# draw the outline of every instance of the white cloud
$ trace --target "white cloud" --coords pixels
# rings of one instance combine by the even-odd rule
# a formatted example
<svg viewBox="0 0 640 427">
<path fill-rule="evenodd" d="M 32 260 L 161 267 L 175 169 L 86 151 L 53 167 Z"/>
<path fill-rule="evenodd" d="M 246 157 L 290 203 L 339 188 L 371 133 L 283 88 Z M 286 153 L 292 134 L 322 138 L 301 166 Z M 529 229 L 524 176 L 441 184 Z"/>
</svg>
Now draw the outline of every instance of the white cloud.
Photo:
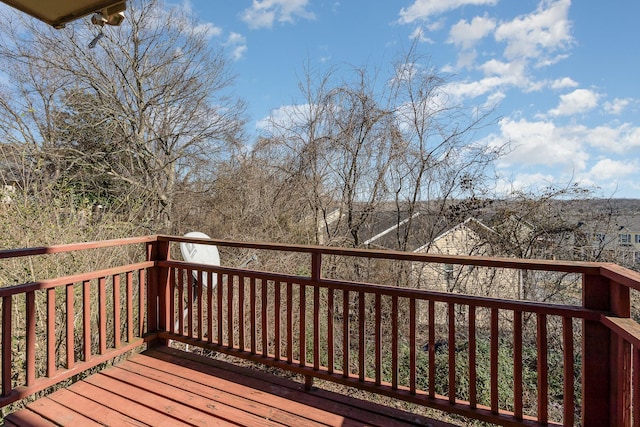
<svg viewBox="0 0 640 427">
<path fill-rule="evenodd" d="M 409 37 L 412 40 L 416 40 L 416 38 L 419 42 L 433 44 L 433 40 L 425 36 L 425 33 L 422 27 L 417 27 L 411 34 Z"/>
<path fill-rule="evenodd" d="M 479 16 L 473 18 L 469 24 L 466 20 L 461 20 L 450 28 L 450 33 L 449 42 L 465 50 L 473 48 L 477 42 L 491 33 L 496 28 L 496 23 L 493 19 L 489 18 L 486 15 L 481 17 Z"/>
<path fill-rule="evenodd" d="M 563 78 L 554 80 L 550 85 L 551 88 L 557 90 L 561 89 L 578 87 L 579 85 L 578 83 L 569 77 L 565 77 Z"/>
<path fill-rule="evenodd" d="M 624 109 L 630 105 L 631 99 L 627 98 L 623 99 L 619 98 L 615 98 L 613 102 L 605 102 L 604 107 L 605 111 L 610 114 L 617 115 L 621 114 Z"/>
<path fill-rule="evenodd" d="M 636 174 L 640 166 L 637 160 L 614 160 L 609 158 L 600 160 L 592 167 L 587 175 L 594 181 L 611 180 L 617 180 Z"/>
<path fill-rule="evenodd" d="M 252 5 L 241 13 L 241 19 L 253 29 L 264 28 L 271 28 L 274 22 L 289 23 L 293 22 L 295 17 L 306 19 L 314 19 L 315 17 L 313 13 L 307 10 L 308 0 L 253 0 Z"/>
<path fill-rule="evenodd" d="M 552 116 L 567 116 L 586 112 L 593 109 L 598 105 L 598 101 L 601 95 L 589 89 L 577 89 L 572 92 L 560 96 L 560 102 L 556 108 L 549 110 L 548 114 Z"/>
<path fill-rule="evenodd" d="M 415 0 L 413 4 L 407 8 L 402 8 L 399 14 L 400 15 L 399 22 L 402 23 L 410 23 L 419 20 L 426 20 L 432 16 L 436 15 L 468 5 L 487 5 L 492 6 L 497 4 L 498 0 Z"/>
<path fill-rule="evenodd" d="M 534 58 L 543 57 L 545 53 L 566 47 L 571 44 L 572 40 L 570 33 L 570 23 L 568 15 L 570 0 L 559 0 L 557 1 L 542 1 L 535 12 L 516 18 L 511 21 L 499 24 L 495 32 L 496 41 L 507 43 L 504 53 L 505 57 L 509 59 L 522 58 Z"/>
<path fill-rule="evenodd" d="M 504 177 L 498 180 L 496 187 L 496 193 L 508 196 L 516 192 L 521 191 L 525 192 L 530 191 L 536 192 L 555 183 L 555 178 L 552 174 L 534 173 L 530 174 L 526 173 L 519 173 L 509 177 Z"/>
<path fill-rule="evenodd" d="M 491 146 L 499 146 L 509 143 L 513 149 L 500 160 L 500 167 L 507 168 L 518 166 L 523 167 L 536 165 L 553 166 L 559 166 L 567 170 L 574 170 L 581 171 L 585 170 L 589 155 L 580 136 L 575 134 L 569 129 L 556 126 L 552 121 L 528 121 L 524 119 L 516 120 L 507 118 L 500 121 L 500 134 L 490 136 L 484 141 Z"/>
<path fill-rule="evenodd" d="M 242 58 L 247 50 L 246 38 L 239 33 L 231 32 L 224 46 L 230 47 L 232 52 L 232 56 L 234 60 L 238 60 Z"/>
<path fill-rule="evenodd" d="M 626 123 L 616 127 L 606 126 L 599 126 L 592 128 L 588 128 L 584 126 L 577 126 L 573 128 L 573 132 L 580 134 L 582 139 L 591 146 L 599 149 L 607 153 L 612 153 L 623 154 L 627 153 L 631 150 L 636 150 L 640 148 L 640 127 Z"/>
</svg>

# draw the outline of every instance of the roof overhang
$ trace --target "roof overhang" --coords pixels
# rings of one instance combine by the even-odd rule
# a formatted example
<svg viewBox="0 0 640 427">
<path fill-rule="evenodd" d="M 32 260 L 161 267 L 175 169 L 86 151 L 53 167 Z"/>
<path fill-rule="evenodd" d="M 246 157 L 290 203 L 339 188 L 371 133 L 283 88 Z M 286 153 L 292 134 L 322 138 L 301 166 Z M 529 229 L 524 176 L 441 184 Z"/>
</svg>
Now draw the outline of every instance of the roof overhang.
<svg viewBox="0 0 640 427">
<path fill-rule="evenodd" d="M 93 13 L 102 11 L 103 15 L 109 15 L 116 14 L 125 10 L 126 5 L 126 1 L 120 0 L 14 0 L 0 0 L 1 1 L 46 23 L 56 28 L 64 27 L 65 24 L 79 18 Z M 104 13 L 105 9 L 108 13 Z"/>
</svg>

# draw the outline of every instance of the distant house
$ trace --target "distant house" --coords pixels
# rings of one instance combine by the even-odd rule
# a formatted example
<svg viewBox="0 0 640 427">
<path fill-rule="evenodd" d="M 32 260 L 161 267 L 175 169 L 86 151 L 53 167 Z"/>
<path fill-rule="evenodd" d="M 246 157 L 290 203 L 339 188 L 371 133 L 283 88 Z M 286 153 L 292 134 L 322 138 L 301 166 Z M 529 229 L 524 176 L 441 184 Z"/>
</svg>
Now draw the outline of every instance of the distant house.
<svg viewBox="0 0 640 427">
<path fill-rule="evenodd" d="M 419 265 L 414 271 L 418 287 L 423 288 L 488 296 L 509 296 L 513 298 L 519 298 L 519 280 L 518 273 L 513 270 L 503 270 L 486 267 L 463 266 L 451 264 Z M 417 253 L 424 253 L 448 255 L 481 256 L 487 257 L 494 256 L 507 256 L 494 246 L 496 231 L 475 218 L 471 217 L 441 234 L 432 241 L 414 250 Z"/>
</svg>

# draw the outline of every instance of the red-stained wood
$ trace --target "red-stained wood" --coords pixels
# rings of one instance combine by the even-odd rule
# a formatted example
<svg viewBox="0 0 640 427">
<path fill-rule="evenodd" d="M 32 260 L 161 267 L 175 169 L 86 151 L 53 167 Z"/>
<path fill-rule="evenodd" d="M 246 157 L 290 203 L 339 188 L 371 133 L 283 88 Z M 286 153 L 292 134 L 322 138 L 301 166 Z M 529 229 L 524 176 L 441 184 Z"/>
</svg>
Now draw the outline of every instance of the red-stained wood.
<svg viewBox="0 0 640 427">
<path fill-rule="evenodd" d="M 448 360 L 449 387 L 448 388 L 449 402 L 454 404 L 456 399 L 456 341 L 455 318 L 455 305 L 449 302 L 448 307 Z"/>
<path fill-rule="evenodd" d="M 350 344 L 350 331 L 349 320 L 350 316 L 349 303 L 349 292 L 345 290 L 342 297 L 342 333 L 343 337 L 342 342 L 342 365 L 343 377 L 346 378 L 349 376 L 350 370 L 349 362 Z"/>
<path fill-rule="evenodd" d="M 52 400 L 56 402 L 68 409 L 77 413 L 82 413 L 94 421 L 104 425 L 135 426 L 145 426 L 145 424 L 90 399 L 66 389 L 62 389 L 48 397 Z"/>
<path fill-rule="evenodd" d="M 435 348 L 435 302 L 429 299 L 428 306 L 428 356 L 428 376 L 429 388 L 428 392 L 429 398 L 434 399 L 435 397 Z"/>
<path fill-rule="evenodd" d="M 146 270 L 140 269 L 138 274 L 139 280 L 138 279 L 139 291 L 139 311 L 138 315 L 139 320 L 138 331 L 138 336 L 143 336 L 145 331 L 145 323 L 146 315 L 145 304 L 146 298 L 145 294 L 146 288 Z"/>
<path fill-rule="evenodd" d="M 227 345 L 230 349 L 234 347 L 234 306 L 233 302 L 234 298 L 234 282 L 236 276 L 230 274 L 227 279 L 227 303 L 226 301 L 227 309 Z"/>
<path fill-rule="evenodd" d="M 29 386 L 34 384 L 36 376 L 35 368 L 36 354 L 36 317 L 35 292 L 28 292 L 26 295 L 26 352 L 26 384 Z M 11 327 L 11 318 L 9 318 L 8 326 Z M 11 311 L 6 312 L 11 316 Z M 12 346 L 7 346 L 10 350 Z M 10 337 L 12 332 L 8 334 Z M 10 368 L 8 372 L 12 372 Z"/>
<path fill-rule="evenodd" d="M 99 348 L 99 353 L 103 355 L 106 351 L 107 347 L 106 339 L 107 341 L 107 334 L 106 327 L 107 323 L 106 306 L 106 281 L 105 277 L 101 277 L 98 281 L 98 318 Z"/>
<path fill-rule="evenodd" d="M 12 389 L 12 345 L 6 345 L 12 342 L 12 296 L 6 296 L 2 298 L 2 395 L 7 396 L 11 393 Z"/>
<path fill-rule="evenodd" d="M 278 280 L 274 284 L 274 355 L 275 359 L 281 359 L 281 342 L 282 338 L 281 333 L 281 284 Z"/>
<path fill-rule="evenodd" d="M 213 326 L 213 299 L 214 289 L 212 285 L 213 283 L 213 272 L 209 271 L 208 273 L 208 278 L 207 282 L 209 285 L 207 288 L 207 341 L 212 344 L 214 335 Z"/>
<path fill-rule="evenodd" d="M 83 359 L 86 363 L 91 359 L 91 313 L 90 309 L 91 305 L 90 300 L 90 281 L 83 281 L 83 297 L 82 301 L 83 313 Z"/>
<path fill-rule="evenodd" d="M 316 285 L 313 292 L 313 366 L 315 370 L 319 369 L 320 365 L 320 354 L 321 350 L 320 345 L 320 288 Z"/>
<path fill-rule="evenodd" d="M 468 326 L 469 346 L 468 350 L 469 366 L 469 403 L 471 408 L 474 409 L 477 407 L 477 362 L 476 358 L 477 354 L 476 331 L 476 307 L 472 305 L 473 306 L 469 306 L 468 315 Z"/>
<path fill-rule="evenodd" d="M 575 403 L 574 380 L 574 350 L 573 327 L 572 319 L 569 317 L 564 317 L 562 322 L 563 350 L 563 387 L 564 391 L 563 396 L 563 424 L 566 426 L 573 426 L 575 419 Z"/>
<path fill-rule="evenodd" d="M 298 336 L 299 346 L 299 363 L 301 367 L 306 366 L 307 359 L 306 350 L 306 285 L 299 285 L 299 332 Z"/>
<path fill-rule="evenodd" d="M 194 270 L 187 270 L 187 281 L 186 285 L 187 291 L 187 332 L 186 336 L 194 338 L 194 322 L 193 324 L 194 316 L 194 312 L 193 314 L 194 306 L 193 302 L 194 300 L 194 281 L 193 274 Z"/>
<path fill-rule="evenodd" d="M 250 303 L 249 301 L 250 309 L 250 350 L 251 354 L 256 354 L 256 331 L 257 327 L 256 318 L 256 312 L 257 308 L 256 301 L 256 280 L 254 277 L 250 277 L 250 284 L 249 282 L 250 290 Z"/>
<path fill-rule="evenodd" d="M 538 313 L 537 318 L 537 337 L 536 341 L 537 345 L 537 374 L 538 404 L 538 420 L 543 425 L 547 424 L 548 418 L 548 349 L 547 326 L 547 317 Z"/>
<path fill-rule="evenodd" d="M 66 365 L 67 369 L 73 369 L 75 361 L 74 344 L 75 339 L 74 326 L 74 320 L 75 316 L 74 307 L 74 284 L 70 284 L 66 286 L 66 305 L 65 314 L 66 320 L 65 324 L 66 348 Z"/>
<path fill-rule="evenodd" d="M 217 310 L 217 330 L 218 334 L 217 343 L 222 346 L 223 342 L 223 310 L 224 306 L 223 301 L 223 275 L 220 273 L 218 273 L 217 288 L 217 296 L 216 300 Z M 263 298 L 265 295 L 264 288 L 263 290 Z M 263 323 L 263 331 L 266 323 Z M 264 287 L 264 281 L 261 286 Z M 264 312 L 264 306 L 263 308 L 263 314 Z"/>
<path fill-rule="evenodd" d="M 294 340 L 293 333 L 293 285 L 291 282 L 287 282 L 286 287 L 286 345 L 287 349 L 286 354 L 286 358 L 288 363 L 293 363 L 293 344 Z"/>
<path fill-rule="evenodd" d="M 245 276 L 239 276 L 238 279 L 238 340 L 239 344 L 238 347 L 241 351 L 246 349 L 245 336 Z"/>
<path fill-rule="evenodd" d="M 398 388 L 398 366 L 399 350 L 398 311 L 398 299 L 396 296 L 392 296 L 391 320 L 392 324 L 391 325 L 392 330 L 391 332 L 392 338 L 391 347 L 392 368 L 391 376 L 392 374 L 391 385 L 394 390 Z"/>
<path fill-rule="evenodd" d="M 358 295 L 358 364 L 358 373 L 360 381 L 364 381 L 365 377 L 365 352 L 366 348 L 365 343 L 365 298 L 365 293 L 361 291 Z"/>
<path fill-rule="evenodd" d="M 198 270 L 197 275 L 196 293 L 197 305 L 197 335 L 199 340 L 203 340 L 203 278 L 203 274 L 202 270 Z"/>
<path fill-rule="evenodd" d="M 633 425 L 635 427 L 640 427 L 640 348 L 635 345 L 633 349 L 632 370 L 632 399 L 633 405 L 632 409 Z"/>
<path fill-rule="evenodd" d="M 47 290 L 47 321 L 46 319 L 47 327 L 47 371 L 46 375 L 49 377 L 53 377 L 56 372 L 56 334 L 55 325 L 56 317 L 55 313 L 56 305 L 56 290 L 53 288 Z"/>
<path fill-rule="evenodd" d="M 263 280 L 261 283 L 261 327 L 260 332 L 262 340 L 262 353 L 263 357 L 267 357 L 269 352 L 268 345 L 268 303 L 267 282 Z"/>
<path fill-rule="evenodd" d="M 521 420 L 523 419 L 523 369 L 522 326 L 522 312 L 518 311 L 514 312 L 513 343 L 514 350 L 513 354 L 514 372 L 514 414 L 516 419 Z"/>
<path fill-rule="evenodd" d="M 409 304 L 409 344 L 410 348 L 409 363 L 409 373 L 410 371 L 409 385 L 410 393 L 415 394 L 416 390 L 416 375 L 417 371 L 416 350 L 417 345 L 416 338 L 416 332 L 417 328 L 416 319 L 416 303 L 415 299 L 410 299 Z"/>
<path fill-rule="evenodd" d="M 582 426 L 609 426 L 611 421 L 611 415 L 610 396 L 611 392 L 610 367 L 612 363 L 610 352 L 611 344 L 609 329 L 599 321 L 585 319 L 583 323 L 582 364 Z M 583 307 L 595 310 L 610 310 L 609 280 L 601 276 L 591 275 L 583 275 L 582 293 Z"/>
<path fill-rule="evenodd" d="M 97 427 L 101 425 L 83 414 L 68 410 L 66 407 L 47 397 L 43 397 L 29 405 L 29 409 L 43 418 L 56 424 L 56 425 L 67 426 L 65 425 L 76 426 Z"/>
<path fill-rule="evenodd" d="M 334 359 L 335 355 L 334 340 L 334 329 L 335 307 L 334 290 L 330 288 L 327 291 L 327 343 L 328 373 L 334 373 Z"/>
<path fill-rule="evenodd" d="M 178 329 L 177 333 L 181 335 L 185 334 L 185 327 L 184 322 L 185 318 L 184 303 L 184 275 L 189 273 L 182 269 L 179 269 L 178 274 L 177 290 L 178 306 L 178 314 L 177 312 L 178 320 Z"/>
<path fill-rule="evenodd" d="M 112 275 L 113 295 L 113 325 L 114 347 L 118 349 L 121 345 L 121 327 L 120 304 L 120 275 Z"/>
<path fill-rule="evenodd" d="M 382 377 L 382 318 L 381 299 L 381 295 L 377 294 L 375 296 L 374 308 L 375 312 L 375 329 L 374 333 L 375 347 L 375 384 L 380 386 Z"/>
<path fill-rule="evenodd" d="M 45 425 L 34 415 L 38 412 L 57 420 L 61 424 L 91 425 L 95 423 L 114 425 L 232 425 L 257 426 L 329 426 L 352 427 L 366 425 L 398 427 L 402 426 L 429 425 L 436 427 L 451 427 L 449 424 L 374 403 L 322 390 L 305 393 L 303 384 L 262 372 L 170 349 L 153 351 L 133 356 L 128 360 L 49 396 L 31 404 L 25 409 L 9 415 L 5 423 L 19 425 L 20 420 L 28 420 L 30 425 Z"/>
<path fill-rule="evenodd" d="M 133 294 L 133 272 L 130 271 L 126 273 L 126 299 L 127 321 L 127 342 L 130 343 L 133 341 L 134 333 L 133 323 L 134 319 Z"/>
<path fill-rule="evenodd" d="M 498 393 L 500 380 L 498 374 L 499 371 L 498 366 L 499 344 L 498 317 L 498 309 L 491 309 L 491 320 L 490 355 L 490 390 L 491 410 L 493 414 L 497 414 L 499 409 L 499 395 Z"/>
</svg>

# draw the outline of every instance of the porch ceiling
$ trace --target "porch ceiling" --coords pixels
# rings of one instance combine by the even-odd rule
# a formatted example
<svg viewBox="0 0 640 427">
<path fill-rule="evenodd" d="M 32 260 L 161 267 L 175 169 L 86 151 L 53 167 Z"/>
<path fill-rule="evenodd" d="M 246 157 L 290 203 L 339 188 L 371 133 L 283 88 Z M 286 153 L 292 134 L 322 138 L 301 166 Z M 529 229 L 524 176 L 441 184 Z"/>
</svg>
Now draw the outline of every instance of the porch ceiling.
<svg viewBox="0 0 640 427">
<path fill-rule="evenodd" d="M 75 0 L 71 1 L 67 0 L 0 0 L 1 1 L 19 10 L 37 18 L 57 28 L 63 27 L 66 23 L 79 18 L 104 9 L 114 7 L 120 10 L 124 8 L 126 2 L 122 0 Z"/>
</svg>

